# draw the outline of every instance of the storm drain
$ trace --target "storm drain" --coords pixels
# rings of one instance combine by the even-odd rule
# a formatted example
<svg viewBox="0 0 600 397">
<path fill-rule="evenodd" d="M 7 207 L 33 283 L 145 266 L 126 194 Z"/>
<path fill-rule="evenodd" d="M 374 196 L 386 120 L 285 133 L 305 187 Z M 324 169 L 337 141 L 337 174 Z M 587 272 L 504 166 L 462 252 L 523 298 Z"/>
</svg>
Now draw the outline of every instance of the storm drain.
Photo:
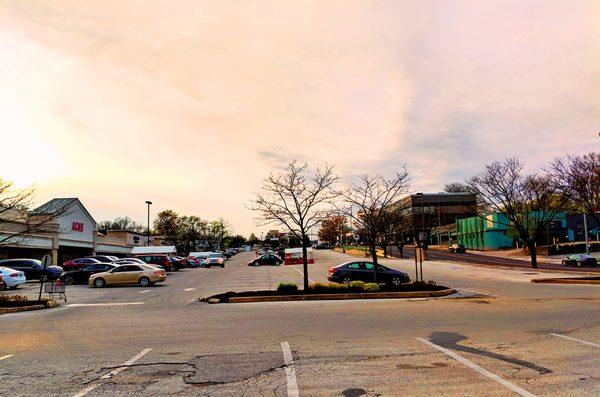
<svg viewBox="0 0 600 397">
<path fill-rule="evenodd" d="M 218 384 L 238 382 L 246 380 L 272 371 L 284 367 L 283 356 L 281 352 L 261 352 L 257 353 L 244 353 L 201 356 L 191 360 L 189 363 L 196 371 L 184 377 L 185 382 L 189 384 Z"/>
</svg>

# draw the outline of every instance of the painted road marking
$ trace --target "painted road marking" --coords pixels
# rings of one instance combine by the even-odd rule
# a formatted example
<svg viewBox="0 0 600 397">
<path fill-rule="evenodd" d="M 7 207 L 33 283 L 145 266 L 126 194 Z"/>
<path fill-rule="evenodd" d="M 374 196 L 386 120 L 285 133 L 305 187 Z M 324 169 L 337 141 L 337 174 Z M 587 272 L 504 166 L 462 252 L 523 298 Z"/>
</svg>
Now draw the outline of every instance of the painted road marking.
<svg viewBox="0 0 600 397">
<path fill-rule="evenodd" d="M 550 333 L 550 335 L 562 338 L 580 343 L 588 345 L 594 347 L 600 348 L 600 345 L 590 342 L 578 339 L 563 335 L 554 333 Z"/>
<path fill-rule="evenodd" d="M 516 393 L 524 397 L 537 397 L 529 392 L 507 381 L 494 373 L 490 372 L 474 363 L 451 351 L 435 344 L 425 339 L 416 337 L 416 339 L 421 342 L 426 344 L 436 349 L 449 356 L 475 371 L 480 373 L 494 380 Z"/>
<path fill-rule="evenodd" d="M 140 293 L 141 294 L 142 294 L 150 292 L 150 290 L 143 290 L 138 292 Z"/>
<path fill-rule="evenodd" d="M 298 397 L 299 395 L 298 387 L 293 359 L 289 343 L 287 342 L 281 342 L 282 352 L 283 350 L 284 364 L 286 365 L 285 370 L 287 381 L 287 397 Z"/>
<path fill-rule="evenodd" d="M 303 276 L 304 276 L 304 273 L 300 270 L 295 267 L 296 266 L 290 265 L 288 266 L 292 268 L 295 270 Z M 313 281 L 310 277 L 308 279 L 309 281 L 314 283 L 314 279 Z"/>
<path fill-rule="evenodd" d="M 142 351 L 124 363 L 118 368 L 99 378 L 103 380 L 112 378 L 114 376 L 128 368 L 138 360 L 153 349 L 147 348 Z M 101 384 L 96 383 L 91 385 L 90 385 L 82 390 L 78 393 L 72 397 L 82 397 L 86 395 L 90 392 L 97 388 Z"/>
<path fill-rule="evenodd" d="M 137 305 L 141 305 L 145 303 L 146 302 L 117 302 L 115 303 L 99 303 L 77 304 L 69 304 L 65 306 L 68 307 L 88 307 L 107 306 L 116 306 Z"/>
<path fill-rule="evenodd" d="M 186 291 L 187 291 L 187 292 L 195 290 L 197 288 L 187 288 L 183 290 Z"/>
<path fill-rule="evenodd" d="M 14 356 L 15 355 L 10 354 L 9 355 L 5 355 L 0 357 L 0 361 Z"/>
</svg>

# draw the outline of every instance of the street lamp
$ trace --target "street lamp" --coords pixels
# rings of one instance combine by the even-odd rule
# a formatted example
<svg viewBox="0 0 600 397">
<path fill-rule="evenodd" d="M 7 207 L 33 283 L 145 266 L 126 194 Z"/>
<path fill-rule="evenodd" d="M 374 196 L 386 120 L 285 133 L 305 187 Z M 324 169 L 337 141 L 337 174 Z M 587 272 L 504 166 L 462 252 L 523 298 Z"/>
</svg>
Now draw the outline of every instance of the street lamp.
<svg viewBox="0 0 600 397">
<path fill-rule="evenodd" d="M 145 201 L 145 202 L 147 205 L 147 246 L 149 246 L 150 236 L 150 205 L 153 203 L 150 201 Z"/>
</svg>

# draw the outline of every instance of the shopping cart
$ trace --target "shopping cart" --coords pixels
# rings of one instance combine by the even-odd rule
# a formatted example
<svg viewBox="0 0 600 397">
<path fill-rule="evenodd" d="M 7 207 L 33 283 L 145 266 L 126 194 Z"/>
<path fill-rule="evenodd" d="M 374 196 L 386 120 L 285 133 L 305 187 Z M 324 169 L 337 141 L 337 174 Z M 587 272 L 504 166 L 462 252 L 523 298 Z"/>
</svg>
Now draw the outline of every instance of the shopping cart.
<svg viewBox="0 0 600 397">
<path fill-rule="evenodd" d="M 58 299 L 62 299 L 66 302 L 67 302 L 66 291 L 66 284 L 61 282 L 62 281 L 58 281 L 54 282 L 54 281 L 44 285 L 44 292 L 48 293 L 50 298 L 54 299 L 55 295 L 58 295 Z"/>
</svg>

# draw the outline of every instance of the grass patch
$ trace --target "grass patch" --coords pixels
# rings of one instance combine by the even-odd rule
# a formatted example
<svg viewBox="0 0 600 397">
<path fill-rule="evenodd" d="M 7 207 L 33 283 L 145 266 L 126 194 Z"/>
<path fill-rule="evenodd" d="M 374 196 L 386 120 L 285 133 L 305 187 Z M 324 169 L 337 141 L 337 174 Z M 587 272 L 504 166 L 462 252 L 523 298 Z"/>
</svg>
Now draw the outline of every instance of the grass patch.
<svg viewBox="0 0 600 397">
<path fill-rule="evenodd" d="M 277 292 L 284 294 L 294 294 L 298 292 L 298 288 L 297 284 L 293 283 L 280 283 L 277 288 Z"/>
</svg>

